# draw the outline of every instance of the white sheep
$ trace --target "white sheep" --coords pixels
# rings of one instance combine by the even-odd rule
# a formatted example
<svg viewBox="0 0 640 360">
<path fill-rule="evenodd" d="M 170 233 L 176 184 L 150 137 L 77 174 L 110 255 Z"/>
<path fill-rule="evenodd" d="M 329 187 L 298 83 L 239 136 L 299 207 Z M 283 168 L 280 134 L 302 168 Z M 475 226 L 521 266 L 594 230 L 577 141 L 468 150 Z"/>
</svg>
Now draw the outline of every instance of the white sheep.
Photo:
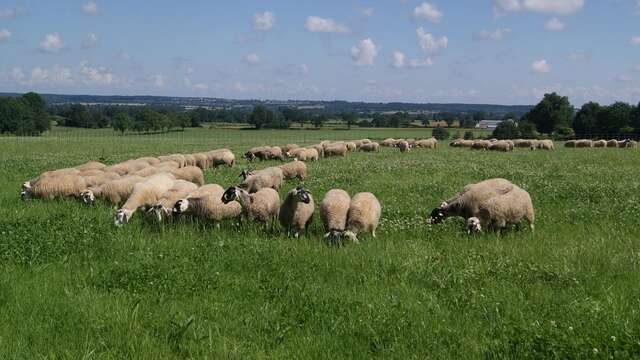
<svg viewBox="0 0 640 360">
<path fill-rule="evenodd" d="M 380 145 L 376 142 L 371 142 L 369 143 L 364 143 L 360 146 L 359 150 L 365 152 L 379 152 L 380 150 Z"/>
<path fill-rule="evenodd" d="M 209 166 L 215 168 L 225 165 L 229 167 L 233 167 L 235 163 L 235 155 L 228 149 L 219 149 L 206 153 L 208 157 L 209 162 Z"/>
<path fill-rule="evenodd" d="M 377 198 L 372 193 L 366 192 L 355 194 L 351 200 L 347 218 L 347 225 L 343 236 L 354 243 L 359 243 L 357 235 L 364 232 L 371 232 L 373 237 L 376 238 L 376 230 L 380 219 L 382 208 Z"/>
<path fill-rule="evenodd" d="M 348 151 L 347 145 L 342 143 L 338 143 L 336 144 L 330 144 L 325 147 L 325 156 L 340 156 L 345 157 Z"/>
<path fill-rule="evenodd" d="M 516 186 L 515 185 L 513 190 L 505 194 L 497 195 L 481 203 L 477 216 L 467 219 L 468 233 L 475 233 L 481 231 L 483 227 L 491 227 L 496 230 L 501 231 L 509 225 L 514 224 L 518 224 L 522 219 L 526 219 L 532 231 L 534 230 L 534 221 L 535 217 L 533 205 L 531 198 L 528 192 Z"/>
<path fill-rule="evenodd" d="M 180 179 L 195 183 L 201 187 L 204 183 L 204 177 L 203 170 L 196 166 L 187 166 L 177 169 L 172 169 L 167 171 L 174 175 L 176 179 Z"/>
<path fill-rule="evenodd" d="M 80 197 L 85 204 L 93 204 L 97 198 L 105 199 L 112 204 L 119 204 L 126 199 L 129 198 L 135 185 L 136 184 L 145 180 L 145 178 L 137 175 L 127 175 L 120 178 L 109 181 L 101 185 L 91 187 L 80 192 Z"/>
<path fill-rule="evenodd" d="M 27 182 L 22 185 L 22 190 L 20 194 L 22 200 L 26 200 L 30 198 L 38 198 L 48 200 L 61 197 L 69 197 L 76 196 L 87 187 L 84 178 L 75 174 L 65 174 L 67 175 L 49 176 L 42 177 L 32 183 Z"/>
<path fill-rule="evenodd" d="M 299 186 L 289 192 L 280 207 L 279 214 L 279 219 L 282 226 L 288 230 L 294 229 L 294 237 L 298 237 L 300 232 L 306 229 L 312 221 L 315 208 L 314 200 L 310 192 L 302 187 Z"/>
<path fill-rule="evenodd" d="M 173 211 L 176 215 L 190 215 L 198 218 L 212 221 L 218 223 L 226 219 L 238 218 L 242 212 L 242 206 L 237 202 L 231 202 L 224 204 L 221 198 L 224 193 L 224 189 L 218 184 L 209 184 L 201 187 L 189 194 L 186 198 L 178 200 L 175 204 Z"/>
<path fill-rule="evenodd" d="M 307 167 L 305 163 L 301 161 L 294 160 L 288 163 L 284 164 L 278 167 L 282 170 L 285 179 L 292 179 L 297 178 L 301 180 L 305 180 L 308 176 Z"/>
<path fill-rule="evenodd" d="M 399 148 L 400 152 L 405 152 L 410 151 L 411 147 L 407 141 L 405 140 L 397 142 L 395 146 L 398 148 Z"/>
<path fill-rule="evenodd" d="M 437 148 L 438 143 L 437 139 L 433 138 L 427 139 L 417 140 L 415 143 L 415 147 L 424 148 L 434 149 Z"/>
<path fill-rule="evenodd" d="M 175 204 L 178 200 L 183 198 L 198 189 L 198 185 L 186 180 L 175 180 L 171 188 L 161 195 L 160 200 L 147 211 L 154 214 L 159 222 L 161 222 L 166 218 L 171 216 Z"/>
<path fill-rule="evenodd" d="M 325 194 L 320 206 L 320 215 L 325 231 L 325 238 L 337 238 L 346 229 L 347 217 L 351 201 L 349 194 L 345 191 L 340 189 L 332 189 Z"/>
<path fill-rule="evenodd" d="M 243 170 L 243 174 L 247 177 L 239 186 L 250 193 L 254 193 L 264 188 L 272 188 L 278 190 L 284 181 L 284 172 L 278 167 L 270 167 L 250 174 Z"/>
<path fill-rule="evenodd" d="M 239 202 L 242 208 L 243 213 L 247 218 L 256 220 L 265 223 L 272 219 L 277 219 L 279 214 L 280 200 L 278 192 L 270 188 L 264 188 L 252 194 L 249 193 L 241 188 L 232 186 L 225 191 L 221 199 L 224 204 L 227 204 L 233 201 Z"/>
<path fill-rule="evenodd" d="M 114 225 L 120 227 L 127 223 L 138 209 L 151 207 L 159 201 L 162 195 L 172 187 L 175 180 L 174 175 L 163 173 L 151 177 L 134 185 L 132 193 L 119 210 L 117 210 L 113 217 L 113 221 Z"/>
</svg>

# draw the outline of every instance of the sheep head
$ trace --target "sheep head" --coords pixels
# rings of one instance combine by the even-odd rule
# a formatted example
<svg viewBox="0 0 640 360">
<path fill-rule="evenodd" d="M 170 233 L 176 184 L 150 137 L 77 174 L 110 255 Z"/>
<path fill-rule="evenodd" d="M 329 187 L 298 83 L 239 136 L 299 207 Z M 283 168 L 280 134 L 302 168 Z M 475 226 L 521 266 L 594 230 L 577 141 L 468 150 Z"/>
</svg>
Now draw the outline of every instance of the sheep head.
<svg viewBox="0 0 640 360">
<path fill-rule="evenodd" d="M 113 220 L 114 225 L 118 227 L 122 227 L 123 225 L 127 224 L 133 213 L 133 211 L 128 209 L 118 209 L 114 215 Z"/>
<path fill-rule="evenodd" d="M 343 232 L 342 231 L 342 236 L 344 237 L 353 243 L 359 244 L 359 241 L 355 232 L 348 230 Z"/>
<path fill-rule="evenodd" d="M 239 198 L 239 193 L 240 189 L 234 186 L 230 186 L 223 194 L 221 200 L 224 204 L 227 204 Z"/>
<path fill-rule="evenodd" d="M 249 176 L 253 175 L 253 171 L 249 169 L 245 169 L 240 173 L 239 177 L 241 177 L 246 180 Z"/>
<path fill-rule="evenodd" d="M 442 206 L 435 208 L 431 211 L 429 218 L 427 219 L 427 223 L 430 224 L 438 224 L 442 222 L 446 217 L 445 208 Z"/>
<path fill-rule="evenodd" d="M 175 203 L 172 211 L 176 214 L 182 214 L 186 212 L 189 208 L 191 202 L 187 199 L 180 199 Z"/>
<path fill-rule="evenodd" d="M 479 218 L 475 217 L 472 217 L 467 220 L 467 228 L 468 234 L 476 233 L 481 232 L 482 228 Z"/>
<path fill-rule="evenodd" d="M 92 190 L 86 189 L 88 190 L 81 191 L 79 195 L 82 200 L 85 204 L 91 204 L 95 202 L 95 195 Z"/>
<path fill-rule="evenodd" d="M 250 162 L 254 160 L 256 156 L 255 154 L 249 151 L 244 154 L 244 158 L 248 161 L 250 161 Z"/>
<path fill-rule="evenodd" d="M 305 204 L 309 204 L 311 201 L 310 192 L 302 187 L 303 186 L 299 186 L 294 189 L 294 194 L 297 198 L 297 199 Z"/>
<path fill-rule="evenodd" d="M 153 206 L 146 212 L 151 213 L 153 213 L 158 221 L 158 222 L 162 222 L 164 218 L 171 216 L 172 212 L 171 209 L 168 208 L 160 204 L 157 204 Z"/>
</svg>

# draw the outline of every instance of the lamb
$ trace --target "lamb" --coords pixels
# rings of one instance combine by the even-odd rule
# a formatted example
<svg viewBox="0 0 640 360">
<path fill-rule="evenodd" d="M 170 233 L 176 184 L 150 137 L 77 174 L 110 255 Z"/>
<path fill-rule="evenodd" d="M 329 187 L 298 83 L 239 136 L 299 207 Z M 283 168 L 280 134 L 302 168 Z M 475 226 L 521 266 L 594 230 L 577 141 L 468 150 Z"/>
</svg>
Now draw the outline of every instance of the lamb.
<svg viewBox="0 0 640 360">
<path fill-rule="evenodd" d="M 97 198 L 107 199 L 111 204 L 119 204 L 126 199 L 129 198 L 135 185 L 136 184 L 145 180 L 143 177 L 135 175 L 128 175 L 123 177 L 110 181 L 98 186 L 90 187 L 81 191 L 79 195 L 82 200 L 85 204 L 93 204 Z"/>
<path fill-rule="evenodd" d="M 227 204 L 233 201 L 239 202 L 242 208 L 243 214 L 248 218 L 253 219 L 265 223 L 272 219 L 277 219 L 279 214 L 280 202 L 279 194 L 276 190 L 269 188 L 264 188 L 250 195 L 248 192 L 241 188 L 232 186 L 225 191 L 221 199 L 224 204 Z"/>
<path fill-rule="evenodd" d="M 138 209 L 151 207 L 159 201 L 162 195 L 172 187 L 175 181 L 174 175 L 162 173 L 151 177 L 134 185 L 132 193 L 119 210 L 117 210 L 113 217 L 113 222 L 115 226 L 120 227 L 128 222 Z"/>
<path fill-rule="evenodd" d="M 289 192 L 280 207 L 279 214 L 279 218 L 281 225 L 288 230 L 294 229 L 294 238 L 298 238 L 300 232 L 306 229 L 312 221 L 315 208 L 314 200 L 310 192 L 302 187 L 299 186 Z"/>
<path fill-rule="evenodd" d="M 377 198 L 372 193 L 366 192 L 355 194 L 351 201 L 347 217 L 347 225 L 343 236 L 345 237 L 354 243 L 359 243 L 357 235 L 364 232 L 371 232 L 373 237 L 376 238 L 376 231 L 381 215 L 381 206 Z"/>
<path fill-rule="evenodd" d="M 339 189 L 333 189 L 325 194 L 320 206 L 320 216 L 326 232 L 324 238 L 337 238 L 345 231 L 351 199 L 346 191 Z"/>
<path fill-rule="evenodd" d="M 20 195 L 22 200 L 26 200 L 30 198 L 38 198 L 47 200 L 51 200 L 55 198 L 77 196 L 81 191 L 87 187 L 84 178 L 75 174 L 62 174 L 64 175 L 42 177 L 33 183 L 27 182 L 23 185 Z"/>
<path fill-rule="evenodd" d="M 593 146 L 593 142 L 592 140 L 582 139 L 580 140 L 576 140 L 575 145 L 576 148 L 591 148 L 595 146 Z"/>
<path fill-rule="evenodd" d="M 555 150 L 555 148 L 554 144 L 552 140 L 540 140 L 538 143 L 538 149 L 549 150 Z"/>
<path fill-rule="evenodd" d="M 301 161 L 294 160 L 294 161 L 285 164 L 278 167 L 282 170 L 285 179 L 292 179 L 297 178 L 301 180 L 305 180 L 308 176 L 307 167 L 305 163 Z"/>
<path fill-rule="evenodd" d="M 513 151 L 513 148 L 511 144 L 505 141 L 496 141 L 498 142 L 494 142 L 489 145 L 488 150 L 495 151 L 502 151 L 504 152 Z"/>
<path fill-rule="evenodd" d="M 345 157 L 348 151 L 347 145 L 340 143 L 336 144 L 331 144 L 325 147 L 325 156 L 340 156 Z"/>
<path fill-rule="evenodd" d="M 607 147 L 607 141 L 605 140 L 600 140 L 593 142 L 593 147 L 596 148 L 603 148 Z"/>
<path fill-rule="evenodd" d="M 216 168 L 219 166 L 225 165 L 229 167 L 233 167 L 235 163 L 235 155 L 228 149 L 219 149 L 206 153 L 208 157 L 210 167 Z"/>
<path fill-rule="evenodd" d="M 243 182 L 239 186 L 246 190 L 250 193 L 254 193 L 264 188 L 272 188 L 276 190 L 280 188 L 284 180 L 284 174 L 281 168 L 275 167 L 271 167 L 256 172 L 247 176 Z M 245 174 L 247 172 L 242 172 Z"/>
<path fill-rule="evenodd" d="M 608 141 L 606 147 L 609 148 L 618 148 L 619 146 L 619 144 L 617 140 L 613 139 Z"/>
<path fill-rule="evenodd" d="M 416 141 L 415 146 L 416 147 L 433 149 L 437 148 L 437 143 L 438 143 L 436 139 L 432 137 L 433 138 L 427 139 L 425 139 Z"/>
<path fill-rule="evenodd" d="M 411 148 L 408 142 L 406 141 L 401 141 L 396 144 L 396 145 L 400 150 L 400 152 L 405 152 L 410 151 Z"/>
<path fill-rule="evenodd" d="M 159 222 L 162 222 L 164 218 L 170 217 L 172 215 L 174 206 L 177 201 L 198 189 L 198 185 L 188 181 L 182 180 L 175 180 L 171 188 L 161 195 L 160 200 L 148 210 L 148 213 L 153 213 Z"/>
<path fill-rule="evenodd" d="M 376 142 L 373 142 L 369 143 L 363 143 L 360 148 L 359 150 L 365 152 L 379 152 L 380 145 Z"/>
<path fill-rule="evenodd" d="M 225 205 L 222 201 L 221 198 L 224 193 L 224 189 L 219 185 L 215 184 L 209 184 L 201 187 L 191 193 L 185 198 L 177 201 L 173 209 L 173 213 L 177 215 L 191 215 L 198 218 L 215 221 L 217 223 L 225 219 L 238 218 L 242 212 L 242 206 L 237 202 L 231 202 Z"/>
<path fill-rule="evenodd" d="M 174 175 L 176 179 L 186 180 L 187 181 L 192 182 L 200 186 L 204 185 L 204 175 L 202 169 L 196 166 L 188 166 L 178 169 L 172 169 L 168 171 Z"/>
<path fill-rule="evenodd" d="M 530 195 L 524 190 L 514 185 L 514 189 L 508 193 L 495 196 L 483 202 L 479 208 L 478 215 L 467 220 L 468 232 L 473 233 L 480 232 L 483 226 L 485 227 L 489 226 L 500 231 L 510 224 L 518 224 L 522 219 L 526 219 L 532 231 L 534 230 L 534 210 Z"/>
<path fill-rule="evenodd" d="M 466 219 L 478 216 L 479 207 L 481 203 L 497 195 L 503 195 L 513 190 L 515 186 L 507 180 L 499 178 L 494 178 L 477 183 L 468 185 L 464 187 L 462 192 L 445 201 L 438 207 L 433 209 L 427 221 L 428 224 L 437 224 L 449 217 L 456 216 L 460 216 Z"/>
</svg>

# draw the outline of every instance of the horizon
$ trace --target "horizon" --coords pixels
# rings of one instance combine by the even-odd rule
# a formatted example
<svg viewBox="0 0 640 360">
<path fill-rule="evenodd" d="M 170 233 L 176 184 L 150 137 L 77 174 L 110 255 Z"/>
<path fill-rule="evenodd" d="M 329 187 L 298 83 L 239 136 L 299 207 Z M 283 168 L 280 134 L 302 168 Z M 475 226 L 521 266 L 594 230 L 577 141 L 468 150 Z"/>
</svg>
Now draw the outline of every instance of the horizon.
<svg viewBox="0 0 640 360">
<path fill-rule="evenodd" d="M 13 55 L 0 57 L 0 91 L 12 93 L 36 92 L 57 95 L 190 97 L 251 101 L 336 101 L 380 103 L 503 105 L 529 105 L 537 103 L 545 93 L 554 92 L 568 97 L 575 108 L 591 100 L 606 105 L 620 100 L 636 105 L 640 99 L 640 32 L 636 24 L 640 16 L 640 0 L 595 1 L 591 0 L 498 0 L 447 2 L 398 0 L 388 1 L 311 2 L 254 2 L 226 4 L 222 12 L 217 4 L 198 0 L 186 6 L 165 1 L 154 4 L 128 4 L 122 1 L 86 1 L 39 4 L 33 1 L 8 2 L 0 8 L 0 52 Z"/>
</svg>

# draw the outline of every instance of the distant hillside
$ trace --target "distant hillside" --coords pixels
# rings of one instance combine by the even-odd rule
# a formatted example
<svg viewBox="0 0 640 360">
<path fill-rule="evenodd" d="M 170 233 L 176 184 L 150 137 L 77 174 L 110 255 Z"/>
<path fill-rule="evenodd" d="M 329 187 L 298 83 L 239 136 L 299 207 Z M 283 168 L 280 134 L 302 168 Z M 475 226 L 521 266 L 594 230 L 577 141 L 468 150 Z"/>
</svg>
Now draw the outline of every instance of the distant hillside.
<svg viewBox="0 0 640 360">
<path fill-rule="evenodd" d="M 257 105 L 264 105 L 272 108 L 287 106 L 312 109 L 329 113 L 352 112 L 394 112 L 398 111 L 417 112 L 442 112 L 469 113 L 481 111 L 494 114 L 514 113 L 520 116 L 530 110 L 533 106 L 525 105 L 465 104 L 461 103 L 407 103 L 396 102 L 388 103 L 378 103 L 335 101 L 291 100 L 284 101 L 270 100 L 242 100 L 215 98 L 184 97 L 148 96 L 108 96 L 86 95 L 41 94 L 47 104 L 79 103 L 112 105 L 116 104 L 123 105 L 179 106 L 188 108 L 197 107 L 219 108 L 250 107 Z M 17 93 L 0 93 L 0 96 L 21 96 Z"/>
</svg>

